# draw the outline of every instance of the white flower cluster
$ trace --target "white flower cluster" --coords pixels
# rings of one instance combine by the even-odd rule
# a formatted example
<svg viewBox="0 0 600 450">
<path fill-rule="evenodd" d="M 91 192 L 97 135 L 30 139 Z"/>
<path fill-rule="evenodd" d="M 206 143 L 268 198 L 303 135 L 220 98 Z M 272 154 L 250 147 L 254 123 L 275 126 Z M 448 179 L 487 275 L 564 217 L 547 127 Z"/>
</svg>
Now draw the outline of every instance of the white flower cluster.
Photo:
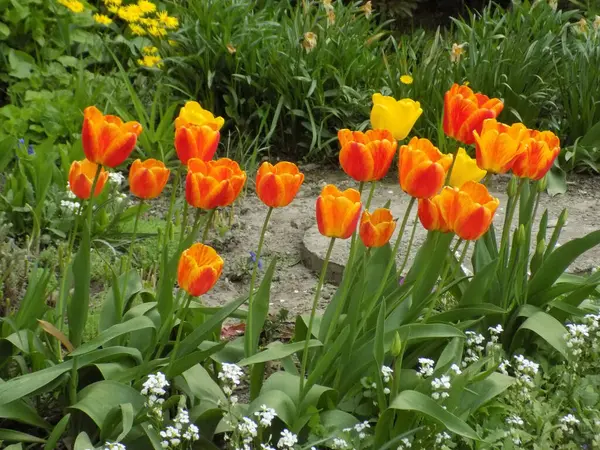
<svg viewBox="0 0 600 450">
<path fill-rule="evenodd" d="M 331 443 L 331 448 L 337 450 L 346 449 L 350 448 L 349 444 L 344 439 L 340 438 L 333 438 L 332 442 Z"/>
<path fill-rule="evenodd" d="M 407 438 L 403 438 L 401 439 L 401 443 L 397 448 L 397 450 L 407 450 L 411 448 L 412 446 L 412 445 L 411 441 Z"/>
<path fill-rule="evenodd" d="M 60 205 L 62 208 L 70 212 L 70 213 L 77 214 L 80 206 L 81 205 L 77 202 L 69 200 L 61 200 Z"/>
<path fill-rule="evenodd" d="M 260 425 L 266 427 L 270 426 L 273 420 L 276 416 L 276 412 L 274 409 L 270 408 L 263 404 L 260 408 L 261 409 L 253 414 L 258 418 Z"/>
<path fill-rule="evenodd" d="M 466 340 L 466 355 L 463 359 L 462 364 L 463 367 L 466 367 L 470 364 L 479 360 L 481 355 L 485 348 L 482 344 L 485 342 L 485 337 L 482 335 L 472 331 L 468 330 L 464 332 L 467 337 Z"/>
<path fill-rule="evenodd" d="M 342 430 L 343 432 L 348 433 L 356 432 L 359 439 L 359 440 L 363 440 L 367 437 L 367 433 L 364 431 L 372 427 L 370 426 L 368 421 L 364 421 L 364 422 L 354 425 L 354 427 L 350 428 L 346 428 Z"/>
<path fill-rule="evenodd" d="M 568 414 L 560 419 L 560 427 L 564 432 L 569 434 L 573 433 L 577 425 L 579 425 L 580 421 L 572 414 Z"/>
<path fill-rule="evenodd" d="M 150 374 L 144 383 L 141 392 L 141 394 L 147 397 L 145 404 L 145 406 L 149 408 L 151 414 L 160 419 L 161 419 L 163 414 L 162 409 L 162 405 L 165 401 L 163 397 L 166 393 L 166 388 L 170 385 L 163 373 L 158 372 L 155 374 Z"/>
<path fill-rule="evenodd" d="M 223 382 L 223 390 L 226 395 L 230 396 L 235 388 L 240 385 L 242 379 L 244 375 L 243 371 L 240 367 L 235 364 L 224 363 L 222 366 L 222 370 L 218 373 L 218 379 Z"/>
<path fill-rule="evenodd" d="M 256 423 L 251 419 L 247 417 L 243 417 L 241 421 L 238 424 L 238 430 L 242 439 L 243 443 L 248 445 L 252 443 L 253 438 L 257 436 L 258 431 L 258 427 Z"/>
<path fill-rule="evenodd" d="M 524 426 L 524 421 L 517 415 L 512 415 L 506 418 L 506 424 L 510 427 L 508 431 L 505 432 L 505 437 L 510 437 L 513 443 L 517 446 L 521 444 L 520 432 L 520 428 Z"/>
<path fill-rule="evenodd" d="M 287 449 L 293 448 L 293 447 L 298 441 L 297 436 L 288 430 L 284 429 L 281 434 L 278 442 L 277 445 L 278 448 Z"/>
<path fill-rule="evenodd" d="M 489 327 L 488 330 L 490 334 L 490 341 L 486 344 L 486 348 L 491 351 L 502 348 L 501 347 L 498 341 L 499 341 L 500 336 L 504 330 L 502 326 L 499 324 L 494 327 Z"/>
<path fill-rule="evenodd" d="M 568 332 L 563 336 L 566 341 L 566 345 L 574 356 L 579 356 L 583 353 L 585 349 L 586 341 L 589 337 L 589 327 L 584 324 L 573 324 L 571 323 L 566 325 Z"/>
<path fill-rule="evenodd" d="M 444 431 L 445 432 L 438 433 L 436 434 L 435 439 L 436 448 L 438 448 L 442 450 L 447 450 L 451 448 L 447 445 L 451 443 L 452 438 L 450 434 Z"/>
<path fill-rule="evenodd" d="M 518 394 L 524 399 L 529 399 L 529 393 L 531 389 L 535 387 L 534 378 L 539 370 L 539 364 L 527 359 L 522 355 L 514 355 L 514 374 L 517 380 Z"/>
<path fill-rule="evenodd" d="M 120 443 L 114 442 L 116 443 L 111 443 L 107 442 L 106 441 L 104 450 L 126 450 L 126 446 Z"/>
<path fill-rule="evenodd" d="M 193 442 L 200 438 L 198 426 L 190 424 L 189 415 L 187 410 L 180 407 L 177 415 L 174 419 L 174 426 L 169 426 L 164 430 L 160 431 L 160 436 L 164 439 L 161 443 L 162 447 L 166 449 L 170 448 L 174 448 L 180 445 L 182 441 Z"/>
<path fill-rule="evenodd" d="M 67 182 L 66 191 L 66 198 L 72 200 L 76 199 L 76 198 L 75 194 L 71 191 L 70 184 L 71 183 Z"/>
<path fill-rule="evenodd" d="M 439 378 L 432 380 L 431 384 L 433 391 L 431 394 L 431 397 L 436 400 L 441 399 L 446 399 L 450 395 L 448 391 L 451 387 L 451 380 L 449 375 L 443 375 Z"/>
<path fill-rule="evenodd" d="M 420 366 L 419 370 L 416 374 L 420 377 L 429 377 L 433 375 L 435 362 L 431 359 L 427 358 L 419 358 L 418 361 Z"/>
<path fill-rule="evenodd" d="M 120 186 L 124 180 L 126 178 L 119 172 L 110 172 L 108 175 L 109 182 L 110 182 L 118 186 Z"/>
<path fill-rule="evenodd" d="M 115 202 L 118 204 L 124 203 L 125 205 L 128 203 L 127 198 L 127 194 L 123 193 L 118 193 L 115 197 Z"/>
<path fill-rule="evenodd" d="M 393 369 L 388 366 L 382 366 L 381 368 L 381 372 L 384 384 L 390 384 L 393 378 Z M 391 391 L 387 386 L 383 388 L 384 394 L 389 395 Z"/>
</svg>

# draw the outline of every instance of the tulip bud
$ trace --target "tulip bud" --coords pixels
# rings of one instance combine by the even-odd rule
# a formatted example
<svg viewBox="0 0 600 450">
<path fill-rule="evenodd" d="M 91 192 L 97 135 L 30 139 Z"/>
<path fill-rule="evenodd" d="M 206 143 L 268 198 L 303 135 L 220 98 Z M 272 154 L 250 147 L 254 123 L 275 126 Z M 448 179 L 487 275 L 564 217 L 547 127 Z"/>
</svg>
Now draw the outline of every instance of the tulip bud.
<svg viewBox="0 0 600 450">
<path fill-rule="evenodd" d="M 557 228 L 562 228 L 565 224 L 567 221 L 568 217 L 568 213 L 567 209 L 563 209 L 560 216 L 559 217 L 557 223 Z"/>
<path fill-rule="evenodd" d="M 531 260 L 530 266 L 532 274 L 535 274 L 542 263 L 544 254 L 546 249 L 546 243 L 544 239 L 540 239 L 537 244 L 535 252 Z"/>
<path fill-rule="evenodd" d="M 537 187 L 537 191 L 541 193 L 542 192 L 543 192 L 547 189 L 548 179 L 547 181 L 547 176 L 544 176 L 538 183 Z"/>
<path fill-rule="evenodd" d="M 175 226 L 175 227 L 179 227 L 181 223 L 181 215 L 182 215 L 179 209 L 178 208 L 175 212 L 174 222 Z"/>
<path fill-rule="evenodd" d="M 513 176 L 510 180 L 508 184 L 507 190 L 507 194 L 510 198 L 515 197 L 518 191 L 518 178 Z"/>
<path fill-rule="evenodd" d="M 400 356 L 402 352 L 402 342 L 398 332 L 396 330 L 391 346 L 390 351 L 393 357 L 396 358 Z"/>
<path fill-rule="evenodd" d="M 526 237 L 525 226 L 522 224 L 521 224 L 518 231 L 517 236 L 517 245 L 521 246 L 522 245 L 526 242 Z"/>
</svg>

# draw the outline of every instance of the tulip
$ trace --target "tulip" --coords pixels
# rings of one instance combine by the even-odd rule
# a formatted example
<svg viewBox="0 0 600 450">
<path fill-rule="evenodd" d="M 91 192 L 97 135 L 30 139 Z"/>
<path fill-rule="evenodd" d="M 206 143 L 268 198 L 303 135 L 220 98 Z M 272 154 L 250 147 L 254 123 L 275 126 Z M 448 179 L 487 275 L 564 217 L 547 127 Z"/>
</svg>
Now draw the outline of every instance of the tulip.
<svg viewBox="0 0 600 450">
<path fill-rule="evenodd" d="M 364 245 L 369 248 L 376 247 L 381 247 L 388 243 L 396 227 L 396 222 L 394 221 L 390 210 L 385 208 L 376 209 L 371 215 L 367 210 L 363 212 L 360 223 L 359 232 L 360 237 Z"/>
<path fill-rule="evenodd" d="M 239 195 L 246 180 L 246 173 L 241 170 L 237 162 L 227 158 L 222 158 L 215 161 L 204 161 L 197 158 L 193 158 L 188 161 L 188 172 L 186 180 L 186 200 L 193 207 L 210 210 L 219 207 L 223 207 L 232 204 Z"/>
<path fill-rule="evenodd" d="M 342 148 L 339 155 L 340 164 L 345 173 L 357 181 L 362 182 L 376 181 L 382 179 L 388 171 L 396 151 L 397 142 L 393 137 L 390 131 L 384 130 L 370 130 L 365 133 L 357 131 L 353 132 L 347 129 L 343 129 L 338 132 L 338 137 Z"/>
<path fill-rule="evenodd" d="M 191 158 L 198 158 L 207 161 L 212 159 L 218 146 L 220 138 L 220 133 L 208 125 L 202 125 L 184 124 L 176 128 L 174 144 L 178 157 L 185 166 Z"/>
<path fill-rule="evenodd" d="M 360 193 L 354 189 L 348 189 L 342 192 L 335 185 L 327 185 L 323 189 L 316 203 L 316 214 L 319 231 L 322 235 L 333 238 L 347 239 L 352 235 L 356 228 L 360 216 L 361 204 Z"/>
<path fill-rule="evenodd" d="M 486 171 L 479 168 L 475 159 L 471 158 L 467 153 L 465 149 L 461 147 L 458 150 L 452 171 L 450 177 L 449 184 L 454 187 L 461 187 L 465 182 L 470 181 L 480 182 L 485 177 Z"/>
<path fill-rule="evenodd" d="M 109 115 L 103 115 L 95 106 L 89 106 L 84 111 L 84 120 L 82 130 L 82 140 L 83 148 L 86 158 L 94 163 L 113 168 L 123 163 L 128 157 L 135 147 L 138 137 L 142 131 L 141 125 L 137 122 L 133 121 L 125 123 L 117 116 Z"/>
<path fill-rule="evenodd" d="M 505 173 L 511 169 L 514 162 L 520 153 L 524 151 L 524 148 L 520 146 L 521 141 L 530 136 L 529 130 L 522 124 L 518 123 L 510 126 L 496 121 L 495 119 L 485 120 L 481 133 L 474 132 L 474 136 L 476 145 L 476 157 L 478 166 L 482 169 L 494 173 Z"/>
<path fill-rule="evenodd" d="M 444 106 L 443 127 L 445 134 L 465 144 L 474 144 L 473 132 L 481 132 L 484 120 L 497 117 L 503 109 L 503 103 L 498 98 L 490 98 L 480 93 L 475 93 L 466 85 L 459 86 L 458 84 L 454 84 L 449 91 L 446 92 L 444 100 Z"/>
<path fill-rule="evenodd" d="M 539 180 L 543 178 L 550 169 L 559 153 L 560 153 L 560 142 L 558 137 L 553 133 L 549 131 L 533 131 L 530 138 L 524 140 L 521 144 L 523 151 L 517 156 L 512 167 L 514 174 L 522 178 L 529 178 L 535 180 Z"/>
<path fill-rule="evenodd" d="M 91 193 L 93 182 L 99 166 L 91 161 L 86 159 L 79 161 L 74 161 L 71 165 L 69 173 L 69 188 L 79 199 L 89 199 Z M 94 193 L 94 197 L 96 197 L 101 193 L 108 178 L 108 173 L 102 168 L 95 187 Z"/>
<path fill-rule="evenodd" d="M 441 193 L 430 199 L 424 199 L 419 201 L 419 218 L 424 227 L 430 231 L 435 230 L 444 232 L 452 231 L 464 240 L 477 240 L 489 229 L 495 212 L 499 204 L 499 200 L 491 196 L 484 185 L 473 181 L 467 181 L 460 189 L 446 186 Z"/>
<path fill-rule="evenodd" d="M 420 103 L 408 98 L 400 100 L 396 100 L 392 97 L 386 96 L 377 93 L 372 96 L 373 101 L 373 105 L 370 116 L 371 126 L 375 129 L 384 129 L 390 131 L 394 138 L 398 140 L 404 139 L 409 133 L 417 120 L 423 112 Z"/>
<path fill-rule="evenodd" d="M 280 162 L 274 165 L 264 162 L 260 167 L 257 173 L 256 182 L 256 191 L 260 200 L 268 206 L 272 208 L 284 207 L 290 204 L 295 197 L 304 180 L 304 176 L 295 164 L 288 162 Z"/>
<path fill-rule="evenodd" d="M 414 137 L 408 144 L 400 147 L 399 170 L 399 181 L 402 189 L 411 196 L 417 198 L 427 198 L 437 194 L 444 184 L 446 174 L 452 162 L 452 155 L 443 155 L 428 139 Z"/>
<path fill-rule="evenodd" d="M 178 282 L 180 287 L 189 294 L 197 297 L 202 295 L 209 291 L 215 284 L 221 275 L 224 263 L 223 260 L 212 247 L 200 243 L 196 243 L 186 250 L 182 252 L 179 262 L 178 269 Z"/>
<path fill-rule="evenodd" d="M 175 125 L 176 129 L 186 125 L 208 126 L 215 131 L 219 131 L 224 123 L 224 119 L 221 117 L 215 117 L 210 111 L 203 109 L 199 103 L 195 101 L 188 101 L 180 111 L 179 115 L 175 121 Z"/>
<path fill-rule="evenodd" d="M 155 159 L 149 159 L 142 162 L 139 158 L 131 166 L 129 174 L 129 184 L 132 194 L 142 199 L 153 199 L 159 196 L 163 190 L 168 180 L 170 172 L 165 166 L 164 163 Z"/>
</svg>

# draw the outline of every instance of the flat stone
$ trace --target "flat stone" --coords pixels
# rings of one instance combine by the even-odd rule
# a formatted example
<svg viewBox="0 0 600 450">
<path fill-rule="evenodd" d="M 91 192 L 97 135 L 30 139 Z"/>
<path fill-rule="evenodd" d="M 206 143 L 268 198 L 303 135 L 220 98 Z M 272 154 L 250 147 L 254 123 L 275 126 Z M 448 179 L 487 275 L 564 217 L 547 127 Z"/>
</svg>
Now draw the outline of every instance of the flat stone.
<svg viewBox="0 0 600 450">
<path fill-rule="evenodd" d="M 554 197 L 543 194 L 541 198 L 537 216 L 538 222 L 546 208 L 549 213 L 549 224 L 555 224 L 562 210 L 566 207 L 569 213 L 569 219 L 563 228 L 559 240 L 559 244 L 581 237 L 600 228 L 600 199 L 594 196 L 580 196 L 575 189 L 570 188 L 566 195 Z M 397 229 L 392 239 L 396 238 L 399 226 L 410 200 L 409 196 L 402 192 L 396 183 L 385 182 L 378 185 L 372 200 L 370 210 L 385 206 L 389 202 L 392 213 L 398 221 Z M 313 223 L 304 234 L 301 251 L 303 263 L 310 269 L 316 272 L 320 272 L 330 240 L 319 233 L 317 225 Z M 328 268 L 327 279 L 333 283 L 340 283 L 348 256 L 351 239 L 343 240 L 336 240 Z M 569 267 L 569 271 L 575 273 L 588 271 L 600 265 L 600 247 L 596 247 L 582 255 Z M 508 198 L 501 186 L 491 188 L 491 193 L 501 201 L 494 218 L 494 223 L 498 239 L 504 223 Z M 411 216 L 407 224 L 403 239 L 396 257 L 398 267 L 402 264 L 405 256 L 417 208 L 415 203 Z M 416 252 L 426 238 L 427 232 L 417 220 L 413 244 L 408 259 L 405 272 L 410 268 Z M 532 236 L 531 251 L 535 250 L 538 223 L 535 223 Z M 513 222 L 513 231 L 516 227 L 518 213 L 517 209 Z M 547 240 L 549 240 L 553 230 L 549 225 L 547 231 Z M 470 265 L 470 250 L 464 264 Z M 363 198 L 367 197 L 365 192 Z"/>
</svg>

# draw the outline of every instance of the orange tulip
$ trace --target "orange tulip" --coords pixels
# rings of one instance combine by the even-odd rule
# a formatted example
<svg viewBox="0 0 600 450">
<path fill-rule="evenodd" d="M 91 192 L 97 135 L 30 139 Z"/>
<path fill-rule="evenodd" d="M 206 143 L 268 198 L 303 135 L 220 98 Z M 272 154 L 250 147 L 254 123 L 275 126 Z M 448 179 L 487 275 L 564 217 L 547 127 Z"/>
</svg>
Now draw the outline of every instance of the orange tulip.
<svg viewBox="0 0 600 450">
<path fill-rule="evenodd" d="M 220 138 L 220 133 L 207 125 L 202 125 L 184 124 L 177 128 L 175 134 L 175 140 L 174 144 L 179 158 L 183 164 L 187 164 L 190 159 L 197 158 L 207 161 L 212 159 L 218 146 Z"/>
<path fill-rule="evenodd" d="M 223 158 L 213 161 L 204 161 L 197 158 L 193 158 L 188 161 L 188 172 L 186 182 L 186 200 L 192 206 L 203 209 L 212 209 L 227 206 L 233 203 L 240 193 L 246 180 L 246 173 L 241 170 L 237 162 L 227 158 Z"/>
<path fill-rule="evenodd" d="M 485 95 L 480 93 L 474 93 L 470 88 L 465 85 L 454 84 L 449 91 L 446 92 L 444 100 L 444 108 L 443 127 L 445 134 L 457 140 L 466 144 L 474 144 L 473 131 L 481 132 L 484 120 L 497 117 L 503 109 L 503 105 L 502 101 L 496 98 L 491 99 Z"/>
<path fill-rule="evenodd" d="M 444 187 L 441 193 L 430 199 L 420 199 L 418 212 L 420 221 L 427 230 L 438 230 L 443 232 L 452 231 L 465 240 L 477 240 L 489 229 L 495 212 L 499 204 L 499 200 L 491 196 L 484 185 L 473 181 L 468 181 L 460 188 Z"/>
<path fill-rule="evenodd" d="M 207 126 L 218 132 L 224 123 L 224 119 L 221 117 L 215 117 L 210 111 L 206 110 L 196 101 L 188 101 L 180 111 L 179 115 L 175 121 L 175 125 L 176 129 L 188 125 Z"/>
<path fill-rule="evenodd" d="M 400 147 L 399 170 L 399 181 L 402 189 L 414 198 L 427 198 L 433 196 L 441 189 L 444 184 L 446 174 L 452 162 L 452 155 L 443 155 L 428 139 L 413 137 L 409 143 Z"/>
<path fill-rule="evenodd" d="M 326 185 L 317 200 L 316 205 L 316 214 L 319 231 L 321 234 L 328 237 L 346 239 L 350 237 L 356 229 L 360 215 L 361 207 L 360 193 L 354 189 L 348 189 L 342 192 L 335 185 Z"/>
<path fill-rule="evenodd" d="M 130 191 L 136 196 L 143 199 L 153 199 L 159 196 L 168 181 L 170 171 L 165 167 L 164 163 L 155 159 L 149 159 L 142 162 L 139 158 L 131 166 L 129 174 L 129 179 Z"/>
<path fill-rule="evenodd" d="M 141 125 L 137 122 L 133 121 L 125 123 L 117 116 L 109 115 L 103 115 L 95 106 L 89 106 L 84 111 L 84 120 L 82 130 L 82 139 L 83 149 L 87 159 L 93 162 L 104 166 L 113 168 L 123 163 L 128 157 L 135 147 L 138 137 L 142 131 Z"/>
<path fill-rule="evenodd" d="M 364 211 L 361 218 L 359 230 L 360 237 L 363 243 L 367 247 L 381 247 L 388 243 L 396 227 L 396 223 L 393 218 L 390 210 L 385 208 L 376 209 L 371 215 L 368 211 Z"/>
<path fill-rule="evenodd" d="M 196 243 L 186 250 L 182 252 L 179 262 L 178 269 L 178 282 L 181 288 L 189 294 L 196 297 L 204 294 L 210 290 L 215 284 L 221 275 L 224 263 L 223 260 L 212 247 L 200 243 Z"/>
<path fill-rule="evenodd" d="M 516 158 L 512 167 L 513 172 L 519 177 L 524 178 L 529 178 L 535 180 L 539 180 L 545 176 L 553 164 L 560 151 L 560 142 L 558 137 L 553 133 L 549 131 L 533 131 L 530 138 L 522 141 L 521 146 L 523 150 Z"/>
<path fill-rule="evenodd" d="M 257 173 L 256 180 L 256 191 L 260 200 L 268 206 L 273 208 L 284 207 L 290 204 L 295 197 L 304 179 L 304 175 L 299 170 L 295 164 L 288 162 L 280 162 L 274 165 L 264 162 L 260 167 Z"/>
<path fill-rule="evenodd" d="M 357 181 L 362 182 L 374 181 L 382 179 L 388 171 L 395 153 L 396 152 L 397 142 L 393 137 L 390 131 L 384 130 L 370 130 L 365 133 L 358 131 L 351 131 L 347 129 L 343 129 L 338 132 L 338 136 L 341 146 L 341 150 L 339 156 L 340 163 L 344 171 L 351 177 Z"/>
<path fill-rule="evenodd" d="M 530 136 L 530 131 L 521 123 L 514 124 L 510 126 L 496 121 L 495 119 L 485 120 L 480 136 L 479 132 L 474 132 L 474 136 L 476 145 L 476 155 L 477 165 L 482 169 L 494 173 L 505 173 L 512 168 L 513 163 L 520 153 L 524 151 L 520 145 L 521 141 Z"/>
<path fill-rule="evenodd" d="M 74 161 L 71 165 L 69 173 L 69 188 L 79 199 L 89 199 L 91 195 L 92 185 L 99 166 L 91 161 L 86 159 L 79 161 Z M 108 173 L 102 168 L 97 182 L 95 187 L 94 196 L 95 198 L 101 193 L 108 178 Z"/>
</svg>

